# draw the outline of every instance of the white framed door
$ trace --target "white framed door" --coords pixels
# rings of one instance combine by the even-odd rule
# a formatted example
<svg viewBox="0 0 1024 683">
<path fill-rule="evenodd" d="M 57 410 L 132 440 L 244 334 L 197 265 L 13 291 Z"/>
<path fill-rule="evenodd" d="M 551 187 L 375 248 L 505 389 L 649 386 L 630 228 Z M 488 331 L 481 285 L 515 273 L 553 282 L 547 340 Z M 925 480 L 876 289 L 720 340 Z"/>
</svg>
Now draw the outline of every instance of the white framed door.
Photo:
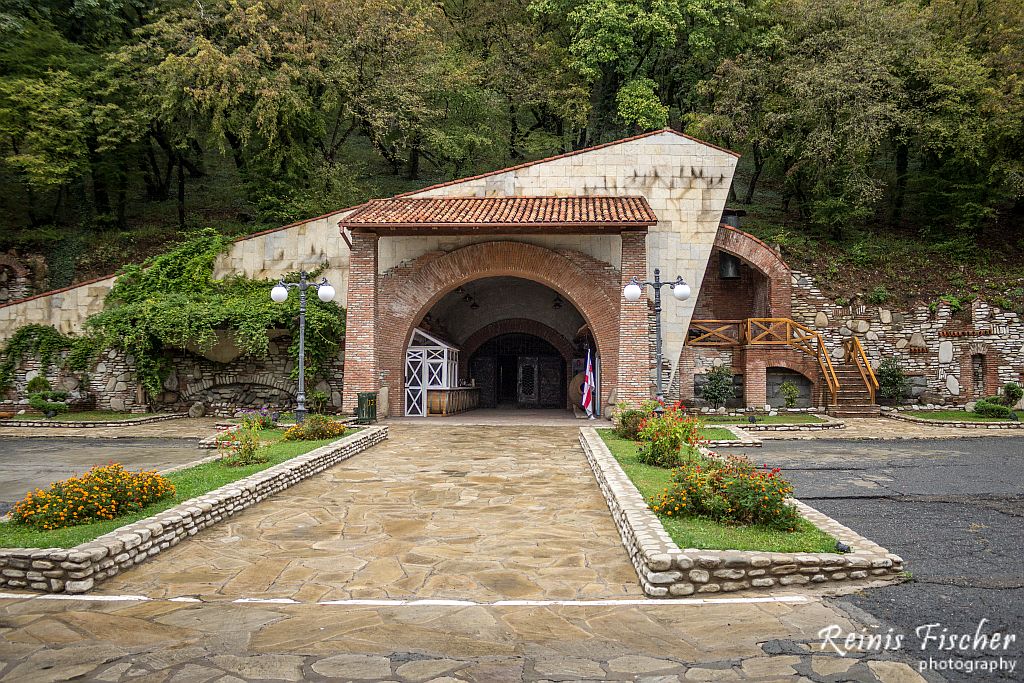
<svg viewBox="0 0 1024 683">
<path fill-rule="evenodd" d="M 407 351 L 405 369 L 405 416 L 425 417 L 427 408 L 426 403 L 427 394 L 426 389 L 426 349 L 409 348 Z"/>
</svg>

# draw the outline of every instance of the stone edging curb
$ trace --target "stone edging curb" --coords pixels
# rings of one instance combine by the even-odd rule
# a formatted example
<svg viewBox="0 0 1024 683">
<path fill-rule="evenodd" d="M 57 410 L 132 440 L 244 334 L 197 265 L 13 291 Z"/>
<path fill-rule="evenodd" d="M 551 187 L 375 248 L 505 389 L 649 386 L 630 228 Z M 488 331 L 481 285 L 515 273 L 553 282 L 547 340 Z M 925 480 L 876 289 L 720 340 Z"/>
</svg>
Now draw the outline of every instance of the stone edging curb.
<svg viewBox="0 0 1024 683">
<path fill-rule="evenodd" d="M 175 413 L 173 414 L 161 414 L 123 420 L 101 421 L 63 421 L 19 419 L 15 420 L 0 420 L 0 427 L 25 427 L 72 428 L 85 429 L 89 428 L 134 426 L 183 418 L 188 417 L 187 413 Z"/>
<path fill-rule="evenodd" d="M 1024 422 L 1016 422 L 1012 421 L 1002 422 L 949 421 L 947 420 L 935 420 L 910 416 L 906 416 L 891 412 L 883 412 L 882 416 L 887 418 L 938 427 L 957 428 L 990 429 L 1024 429 Z"/>
<path fill-rule="evenodd" d="M 638 574 L 644 593 L 650 597 L 682 597 L 697 593 L 712 593 L 745 590 L 768 590 L 812 583 L 864 581 L 892 578 L 903 570 L 903 560 L 827 516 L 797 500 L 792 500 L 803 516 L 818 527 L 855 549 L 853 553 L 775 553 L 751 551 L 680 549 L 671 539 L 661 523 L 593 428 L 580 428 L 580 442 L 606 500 L 625 547 Z"/>
<path fill-rule="evenodd" d="M 712 425 L 715 427 L 723 428 L 733 433 L 738 438 L 730 440 L 710 440 L 705 443 L 706 447 L 715 448 L 744 447 L 762 447 L 763 444 L 761 440 L 751 435 L 737 425 Z"/>
<path fill-rule="evenodd" d="M 93 540 L 68 549 L 10 548 L 0 549 L 0 588 L 21 588 L 40 592 L 78 594 L 87 592 L 106 579 L 143 562 L 185 539 L 235 514 L 388 438 L 388 426 L 376 426 L 368 428 L 192 499 L 145 519 L 126 525 Z"/>
<path fill-rule="evenodd" d="M 746 424 L 738 425 L 748 432 L 777 431 L 815 431 L 831 429 L 843 429 L 847 426 L 844 421 L 825 415 L 816 415 L 815 416 L 824 421 L 817 423 L 769 424 Z"/>
</svg>

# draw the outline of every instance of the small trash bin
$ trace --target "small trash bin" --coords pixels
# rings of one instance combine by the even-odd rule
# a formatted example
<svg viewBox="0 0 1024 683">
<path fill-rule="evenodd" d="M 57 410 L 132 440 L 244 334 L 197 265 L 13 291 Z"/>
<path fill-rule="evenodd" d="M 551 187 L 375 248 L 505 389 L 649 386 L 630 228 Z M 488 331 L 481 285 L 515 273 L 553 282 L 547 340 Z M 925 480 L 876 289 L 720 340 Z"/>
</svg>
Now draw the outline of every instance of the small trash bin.
<svg viewBox="0 0 1024 683">
<path fill-rule="evenodd" d="M 361 424 L 365 424 L 377 421 L 377 396 L 376 392 L 360 392 L 356 395 L 358 399 L 357 404 L 356 421 Z"/>
</svg>

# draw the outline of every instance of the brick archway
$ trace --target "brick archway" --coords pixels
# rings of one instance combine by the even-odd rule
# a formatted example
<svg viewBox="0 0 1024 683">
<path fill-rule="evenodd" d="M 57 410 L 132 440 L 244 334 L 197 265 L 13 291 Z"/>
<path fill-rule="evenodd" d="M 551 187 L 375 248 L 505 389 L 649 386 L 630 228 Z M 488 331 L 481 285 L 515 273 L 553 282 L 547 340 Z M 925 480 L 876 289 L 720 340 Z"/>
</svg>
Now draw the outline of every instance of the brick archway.
<svg viewBox="0 0 1024 683">
<path fill-rule="evenodd" d="M 571 361 L 574 353 L 572 343 L 557 331 L 545 324 L 531 319 L 521 318 L 514 318 L 497 321 L 486 325 L 471 334 L 462 345 L 460 360 L 464 368 L 469 359 L 478 348 L 491 339 L 504 334 L 519 333 L 528 334 L 539 337 L 553 346 L 565 360 Z"/>
<path fill-rule="evenodd" d="M 771 317 L 791 317 L 792 301 L 791 291 L 792 285 L 790 269 L 778 253 L 768 245 L 756 237 L 731 226 L 720 225 L 713 248 L 726 252 L 743 260 L 767 278 L 769 287 L 768 305 Z"/>
<path fill-rule="evenodd" d="M 998 350 L 986 342 L 975 342 L 965 345 L 960 356 L 960 378 L 961 392 L 959 398 L 965 401 L 976 400 L 984 397 L 998 394 L 1001 386 L 999 374 L 999 367 L 1003 361 L 1002 356 Z M 980 384 L 975 381 L 973 362 L 975 356 L 982 356 L 982 376 Z"/>
<path fill-rule="evenodd" d="M 817 406 L 824 405 L 828 399 L 824 395 L 824 383 L 820 381 L 821 371 L 815 360 L 799 351 L 787 348 L 747 346 L 733 356 L 733 370 L 744 374 L 745 405 L 749 408 L 762 408 L 767 401 L 767 369 L 772 368 L 784 369 L 799 373 L 810 380 L 812 388 L 811 403 Z"/>
<path fill-rule="evenodd" d="M 432 306 L 450 291 L 471 281 L 483 278 L 509 276 L 535 281 L 556 291 L 578 310 L 592 330 L 601 358 L 602 400 L 607 401 L 610 391 L 617 386 L 619 358 L 619 290 L 621 275 L 617 269 L 582 253 L 569 250 L 555 251 L 527 243 L 510 241 L 495 241 L 474 244 L 446 253 L 433 252 L 391 270 L 379 279 L 376 333 L 378 367 L 382 376 L 381 384 L 388 387 L 390 414 L 402 414 L 405 351 L 415 327 Z"/>
</svg>

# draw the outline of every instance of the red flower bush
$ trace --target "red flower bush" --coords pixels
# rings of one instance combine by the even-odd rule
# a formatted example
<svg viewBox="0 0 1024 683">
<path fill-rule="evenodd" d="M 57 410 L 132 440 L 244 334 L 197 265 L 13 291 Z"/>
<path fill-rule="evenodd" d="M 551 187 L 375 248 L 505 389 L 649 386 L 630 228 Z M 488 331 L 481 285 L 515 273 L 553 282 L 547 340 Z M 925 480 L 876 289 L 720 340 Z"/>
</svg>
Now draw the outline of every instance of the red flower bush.
<svg viewBox="0 0 1024 683">
<path fill-rule="evenodd" d="M 640 422 L 637 434 L 640 440 L 639 461 L 644 464 L 662 467 L 675 467 L 697 455 L 696 448 L 702 443 L 701 430 L 704 426 L 703 420 L 695 416 L 688 416 L 685 412 L 685 408 L 680 402 L 665 408 L 661 416 L 654 412 Z"/>
</svg>

